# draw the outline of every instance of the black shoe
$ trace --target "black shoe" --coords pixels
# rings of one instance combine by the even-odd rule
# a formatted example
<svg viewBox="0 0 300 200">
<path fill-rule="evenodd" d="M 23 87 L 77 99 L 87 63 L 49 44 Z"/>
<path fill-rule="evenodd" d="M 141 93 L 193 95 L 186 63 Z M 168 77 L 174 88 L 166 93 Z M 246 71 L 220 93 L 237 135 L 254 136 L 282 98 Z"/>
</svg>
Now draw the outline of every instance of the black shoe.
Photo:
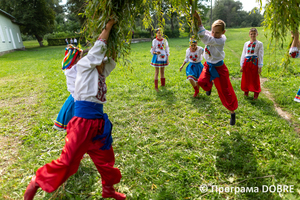
<svg viewBox="0 0 300 200">
<path fill-rule="evenodd" d="M 210 91 L 206 91 L 206 95 L 209 96 L 211 95 L 211 89 Z"/>
<path fill-rule="evenodd" d="M 230 125 L 235 125 L 236 121 L 235 117 L 235 113 L 233 113 L 231 114 Z"/>
</svg>

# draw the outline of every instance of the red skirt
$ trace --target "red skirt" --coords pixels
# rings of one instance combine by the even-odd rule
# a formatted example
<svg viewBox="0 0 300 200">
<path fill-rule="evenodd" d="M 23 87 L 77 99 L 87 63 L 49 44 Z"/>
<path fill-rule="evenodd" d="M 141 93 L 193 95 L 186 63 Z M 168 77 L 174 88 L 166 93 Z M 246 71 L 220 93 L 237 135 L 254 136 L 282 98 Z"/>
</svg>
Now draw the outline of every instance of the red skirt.
<svg viewBox="0 0 300 200">
<path fill-rule="evenodd" d="M 198 80 L 198 84 L 206 91 L 210 91 L 214 83 L 219 95 L 220 99 L 222 103 L 228 110 L 233 111 L 237 109 L 238 107 L 238 101 L 230 81 L 229 74 L 229 72 L 224 62 L 223 66 L 215 67 L 219 75 L 219 77 L 214 79 L 212 83 L 212 81 L 210 81 L 210 76 L 209 67 L 207 63 L 205 61 L 203 70 Z"/>
<path fill-rule="evenodd" d="M 241 82 L 241 87 L 242 91 L 247 92 L 251 91 L 252 92 L 260 93 L 261 91 L 260 82 L 260 78 L 258 72 L 258 66 L 253 64 L 253 62 L 246 62 L 247 58 L 246 60 L 245 58 L 243 66 L 243 70 Z"/>
<path fill-rule="evenodd" d="M 36 181 L 43 190 L 50 193 L 54 191 L 72 175 L 77 172 L 81 160 L 84 154 L 88 153 L 97 168 L 97 169 L 101 176 L 102 184 L 109 185 L 113 185 L 120 182 L 121 176 L 120 170 L 114 167 L 115 160 L 112 146 L 109 150 L 99 150 L 103 145 L 102 140 L 98 140 L 92 141 L 94 137 L 103 133 L 104 119 L 86 119 L 78 117 L 73 117 L 71 121 L 68 123 L 67 130 L 67 135 L 65 139 L 65 145 L 63 148 L 61 155 L 58 159 L 51 162 L 38 169 L 36 173 Z"/>
</svg>

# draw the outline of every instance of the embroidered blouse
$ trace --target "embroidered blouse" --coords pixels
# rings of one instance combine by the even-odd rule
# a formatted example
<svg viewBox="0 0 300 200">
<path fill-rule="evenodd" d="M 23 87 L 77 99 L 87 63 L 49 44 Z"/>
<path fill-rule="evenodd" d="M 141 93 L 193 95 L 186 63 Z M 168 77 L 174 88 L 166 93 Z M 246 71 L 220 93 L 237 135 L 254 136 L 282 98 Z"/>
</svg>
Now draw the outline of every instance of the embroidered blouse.
<svg viewBox="0 0 300 200">
<path fill-rule="evenodd" d="M 190 62 L 193 63 L 197 63 L 201 62 L 203 58 L 202 58 L 204 50 L 202 47 L 198 46 L 197 47 L 197 48 L 195 52 L 192 52 L 190 48 L 189 47 L 186 51 L 186 57 L 184 61 L 186 63 Z"/>
<path fill-rule="evenodd" d="M 291 47 L 289 51 L 289 55 L 293 58 L 300 58 L 300 49 L 299 51 L 297 47 Z"/>
<path fill-rule="evenodd" d="M 161 40 L 156 38 L 156 40 L 155 38 L 152 42 L 152 46 L 150 51 L 153 56 L 155 51 L 156 52 L 166 53 L 167 56 L 169 56 L 169 47 L 168 43 L 166 39 L 161 39 Z"/>
<path fill-rule="evenodd" d="M 199 30 L 198 35 L 204 44 L 206 45 L 205 48 L 204 58 L 205 58 L 207 62 L 214 64 L 215 64 L 223 60 L 224 60 L 225 56 L 224 47 L 226 39 L 226 37 L 223 33 L 221 38 L 215 38 L 212 36 L 210 31 L 208 31 L 201 25 L 200 27 L 199 25 Z"/>
<path fill-rule="evenodd" d="M 69 69 L 67 68 L 64 72 L 66 77 L 67 85 L 67 89 L 71 94 L 74 98 L 75 84 L 75 82 L 77 74 L 77 68 L 76 64 L 72 66 L 73 67 Z"/>
<path fill-rule="evenodd" d="M 263 56 L 264 54 L 263 43 L 257 40 L 253 42 L 248 41 L 244 44 L 243 51 L 241 56 L 240 65 L 242 67 L 244 63 L 245 58 L 248 56 L 257 56 L 258 60 L 258 67 L 261 68 L 263 67 Z"/>
<path fill-rule="evenodd" d="M 105 57 L 105 52 L 106 54 L 107 48 L 105 42 L 101 40 L 97 40 L 94 45 L 89 51 L 87 55 L 77 62 L 77 75 L 75 83 L 75 93 L 74 91 L 75 100 L 84 101 L 88 101 L 102 104 L 106 103 L 106 93 L 107 89 L 105 79 L 111 72 L 115 68 L 116 64 L 113 59 Z M 105 64 L 103 73 L 100 75 L 97 69 L 96 66 L 100 65 L 103 61 Z"/>
</svg>

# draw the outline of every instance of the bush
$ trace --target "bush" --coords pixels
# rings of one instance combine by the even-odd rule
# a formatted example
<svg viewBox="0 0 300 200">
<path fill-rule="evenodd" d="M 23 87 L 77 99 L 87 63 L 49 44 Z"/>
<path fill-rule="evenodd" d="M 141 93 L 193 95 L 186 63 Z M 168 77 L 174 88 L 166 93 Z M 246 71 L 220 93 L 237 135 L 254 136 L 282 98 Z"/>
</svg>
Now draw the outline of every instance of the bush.
<svg viewBox="0 0 300 200">
<path fill-rule="evenodd" d="M 53 46 L 66 45 L 65 39 L 67 38 L 57 38 L 53 39 L 49 38 L 47 39 L 48 45 L 49 46 Z M 84 46 L 86 42 L 86 39 L 84 38 L 79 38 L 75 37 L 77 40 L 78 45 L 79 43 L 83 45 Z M 70 42 L 69 38 L 68 41 Z M 74 38 L 73 36 L 72 38 Z"/>
<path fill-rule="evenodd" d="M 175 31 L 169 30 L 165 30 L 164 32 L 164 36 L 165 35 L 169 38 L 179 38 L 180 34 L 180 31 L 178 30 L 173 30 Z"/>
<path fill-rule="evenodd" d="M 149 31 L 143 30 L 138 30 L 140 31 L 135 31 L 134 34 L 134 38 L 151 38 L 151 35 Z"/>
<path fill-rule="evenodd" d="M 22 41 L 36 40 L 35 39 L 33 36 L 29 35 L 27 35 L 21 34 Z"/>
</svg>

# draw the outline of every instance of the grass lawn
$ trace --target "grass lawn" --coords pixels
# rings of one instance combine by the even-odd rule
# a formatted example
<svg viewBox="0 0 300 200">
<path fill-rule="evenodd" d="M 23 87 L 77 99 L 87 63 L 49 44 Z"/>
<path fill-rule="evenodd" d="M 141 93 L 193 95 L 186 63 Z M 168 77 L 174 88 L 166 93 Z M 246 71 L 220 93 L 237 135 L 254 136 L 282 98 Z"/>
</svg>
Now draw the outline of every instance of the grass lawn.
<svg viewBox="0 0 300 200">
<path fill-rule="evenodd" d="M 258 39 L 264 43 L 265 48 L 264 65 L 262 75 L 270 80 L 264 84 L 273 95 L 277 104 L 293 116 L 291 124 L 276 113 L 272 102 L 262 93 L 257 101 L 244 97 L 240 87 L 240 56 L 244 44 L 248 39 L 248 28 L 241 29 L 228 29 L 226 33 L 225 62 L 230 72 L 231 80 L 239 102 L 237 112 L 237 122 L 235 126 L 229 126 L 230 113 L 221 103 L 214 86 L 210 98 L 202 90 L 197 98 L 192 97 L 194 92 L 192 86 L 186 80 L 185 71 L 179 72 L 179 68 L 183 62 L 188 44 L 188 38 L 169 39 L 170 51 L 170 65 L 165 69 L 166 85 L 158 94 L 154 89 L 154 69 L 149 64 L 151 60 L 150 48 L 151 42 L 132 44 L 132 71 L 118 66 L 107 79 L 108 93 L 104 110 L 114 125 L 113 132 L 116 165 L 121 171 L 123 178 L 116 187 L 119 191 L 127 194 L 128 198 L 133 200 L 214 199 L 299 199 L 300 191 L 300 144 L 299 135 L 295 130 L 296 124 L 300 124 L 299 104 L 292 101 L 299 87 L 300 59 L 293 61 L 284 75 L 280 64 L 284 50 L 280 49 L 274 43 L 269 46 L 261 28 Z M 69 95 L 66 86 L 65 77 L 60 68 L 64 53 L 64 46 L 54 47 L 38 47 L 38 43 L 24 42 L 24 46 L 31 45 L 26 51 L 18 51 L 1 56 L 0 77 L 0 154 L 2 159 L 0 171 L 0 199 L 21 199 L 31 178 L 39 167 L 59 157 L 64 143 L 65 133 L 52 130 L 53 123 L 62 105 Z M 49 194 L 40 190 L 35 199 L 101 199 L 101 181 L 100 176 L 88 155 L 83 158 L 77 173 L 69 178 L 57 191 Z M 203 184 L 210 186 L 215 185 L 219 187 L 258 187 L 260 192 L 212 192 L 202 193 L 199 188 Z M 294 185 L 294 193 L 261 192 L 263 185 Z M 205 46 L 200 41 L 199 46 Z"/>
</svg>

